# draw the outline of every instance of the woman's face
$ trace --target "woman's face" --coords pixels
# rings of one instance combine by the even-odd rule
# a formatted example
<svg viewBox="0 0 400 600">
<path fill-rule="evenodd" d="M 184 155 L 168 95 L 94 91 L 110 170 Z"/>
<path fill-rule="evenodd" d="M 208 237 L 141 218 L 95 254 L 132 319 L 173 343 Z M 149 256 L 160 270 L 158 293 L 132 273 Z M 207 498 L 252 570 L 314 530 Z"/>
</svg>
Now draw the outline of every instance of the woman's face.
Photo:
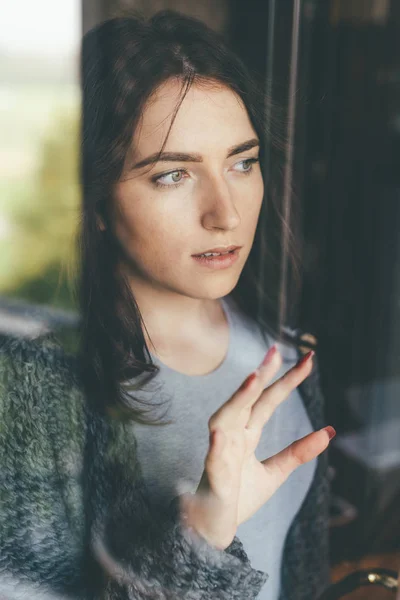
<svg viewBox="0 0 400 600">
<path fill-rule="evenodd" d="M 258 139 L 240 99 L 229 88 L 193 85 L 181 104 L 162 154 L 176 153 L 182 156 L 167 156 L 150 167 L 138 165 L 159 151 L 167 133 L 180 92 L 181 82 L 169 79 L 156 92 L 147 104 L 132 141 L 132 151 L 126 160 L 122 179 L 116 186 L 113 219 L 114 232 L 123 250 L 124 260 L 121 265 L 126 271 L 135 292 L 135 285 L 196 298 L 215 299 L 226 295 L 235 287 L 252 246 L 263 196 L 263 180 L 258 162 L 252 162 L 259 154 Z M 218 246 L 242 245 L 238 259 L 231 267 L 215 270 L 204 266 L 191 256 Z M 252 140 L 255 146 L 244 149 L 239 147 Z"/>
</svg>

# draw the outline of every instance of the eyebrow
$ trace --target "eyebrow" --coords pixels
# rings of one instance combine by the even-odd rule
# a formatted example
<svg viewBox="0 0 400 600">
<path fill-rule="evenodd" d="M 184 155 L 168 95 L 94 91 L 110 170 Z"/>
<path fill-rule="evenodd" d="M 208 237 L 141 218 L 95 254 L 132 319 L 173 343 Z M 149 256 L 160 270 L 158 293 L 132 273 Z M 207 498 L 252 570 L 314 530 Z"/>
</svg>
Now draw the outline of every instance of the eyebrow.
<svg viewBox="0 0 400 600">
<path fill-rule="evenodd" d="M 134 164 L 131 168 L 131 170 L 139 169 L 151 164 L 159 162 L 170 162 L 174 161 L 183 162 L 203 162 L 203 158 L 200 154 L 194 153 L 170 152 L 163 152 L 159 157 L 159 153 L 155 153 L 144 159 Z M 249 140 L 229 148 L 227 154 L 227 158 L 244 152 L 260 145 L 258 138 L 253 138 Z"/>
</svg>

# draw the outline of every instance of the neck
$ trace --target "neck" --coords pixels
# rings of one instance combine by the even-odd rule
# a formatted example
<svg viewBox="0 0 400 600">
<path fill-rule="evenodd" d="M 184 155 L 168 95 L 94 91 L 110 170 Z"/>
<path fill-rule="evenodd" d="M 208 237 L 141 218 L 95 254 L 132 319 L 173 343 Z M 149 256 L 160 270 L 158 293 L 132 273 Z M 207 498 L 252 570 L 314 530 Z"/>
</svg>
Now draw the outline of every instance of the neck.
<svg viewBox="0 0 400 600">
<path fill-rule="evenodd" d="M 179 344 L 180 340 L 188 341 L 206 337 L 215 333 L 217 328 L 226 325 L 225 315 L 219 299 L 195 298 L 164 289 L 160 290 L 156 287 L 136 280 L 129 279 L 129 284 L 139 308 L 145 326 L 144 331 L 145 338 L 151 352 L 155 352 L 154 343 L 158 349 L 168 350 Z"/>
</svg>

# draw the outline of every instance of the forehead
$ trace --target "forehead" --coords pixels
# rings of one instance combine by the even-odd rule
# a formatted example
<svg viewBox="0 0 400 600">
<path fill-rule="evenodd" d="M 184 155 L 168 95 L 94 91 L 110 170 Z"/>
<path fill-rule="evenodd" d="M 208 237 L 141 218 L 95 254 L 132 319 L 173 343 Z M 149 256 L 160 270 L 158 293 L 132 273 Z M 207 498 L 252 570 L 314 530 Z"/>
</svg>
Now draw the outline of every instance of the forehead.
<svg viewBox="0 0 400 600">
<path fill-rule="evenodd" d="M 247 139 L 253 137 L 255 133 L 246 110 L 242 101 L 230 88 L 217 83 L 198 84 L 194 83 L 188 91 L 180 106 L 171 129 L 165 149 L 179 151 L 190 150 L 194 151 L 226 149 Z M 135 155 L 139 158 L 159 150 L 168 132 L 174 113 L 181 97 L 181 81 L 175 80 L 169 80 L 156 90 L 145 106 L 133 139 L 133 147 Z"/>
</svg>

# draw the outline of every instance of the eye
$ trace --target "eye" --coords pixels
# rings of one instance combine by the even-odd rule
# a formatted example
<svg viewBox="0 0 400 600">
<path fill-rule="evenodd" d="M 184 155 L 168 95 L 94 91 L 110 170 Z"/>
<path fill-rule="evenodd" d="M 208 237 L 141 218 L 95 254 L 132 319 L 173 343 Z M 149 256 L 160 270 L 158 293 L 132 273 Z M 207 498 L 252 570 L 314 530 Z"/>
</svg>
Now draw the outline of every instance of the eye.
<svg viewBox="0 0 400 600">
<path fill-rule="evenodd" d="M 155 185 L 159 187 L 176 187 L 182 184 L 183 176 L 186 172 L 183 168 L 178 170 L 172 171 L 156 177 L 152 180 Z"/>
<path fill-rule="evenodd" d="M 243 159 L 243 160 L 235 164 L 237 165 L 243 164 L 246 167 L 242 170 L 240 172 L 244 174 L 248 174 L 252 172 L 253 168 L 253 164 L 259 162 L 259 158 L 258 157 L 254 157 L 254 158 L 247 159 Z"/>
</svg>

